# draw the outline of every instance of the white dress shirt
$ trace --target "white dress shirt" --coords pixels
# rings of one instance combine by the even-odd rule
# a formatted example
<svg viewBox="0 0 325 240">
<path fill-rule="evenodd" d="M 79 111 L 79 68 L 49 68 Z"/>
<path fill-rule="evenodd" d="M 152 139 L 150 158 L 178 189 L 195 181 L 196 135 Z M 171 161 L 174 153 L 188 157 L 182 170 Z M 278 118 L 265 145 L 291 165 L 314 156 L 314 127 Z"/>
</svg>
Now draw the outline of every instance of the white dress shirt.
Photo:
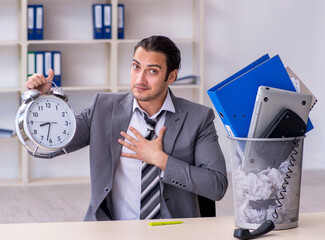
<svg viewBox="0 0 325 240">
<path fill-rule="evenodd" d="M 142 162 L 141 160 L 123 157 L 120 158 L 114 177 L 112 190 L 113 210 L 112 214 L 113 220 L 134 220 L 140 218 L 141 181 L 141 170 Z M 133 105 L 133 112 L 129 126 L 133 127 L 143 136 L 145 136 L 147 129 L 146 123 L 141 112 L 145 112 L 141 108 L 136 100 L 134 98 Z M 161 111 L 164 111 L 159 118 L 155 128 L 155 131 L 158 136 L 159 131 L 164 125 L 166 115 L 166 111 L 175 112 L 175 109 L 170 96 L 169 92 L 168 92 L 165 100 L 160 110 L 150 118 L 155 118 L 159 115 Z M 130 153 L 134 152 L 123 146 L 121 152 Z M 134 134 L 128 129 L 127 134 L 135 138 Z"/>
</svg>

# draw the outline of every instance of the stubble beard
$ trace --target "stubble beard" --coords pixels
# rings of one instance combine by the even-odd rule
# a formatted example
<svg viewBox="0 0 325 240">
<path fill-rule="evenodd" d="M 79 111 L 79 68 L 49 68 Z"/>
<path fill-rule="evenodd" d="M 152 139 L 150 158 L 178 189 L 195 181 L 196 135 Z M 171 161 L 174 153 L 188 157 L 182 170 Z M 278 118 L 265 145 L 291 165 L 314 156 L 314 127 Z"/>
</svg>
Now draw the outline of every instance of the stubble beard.
<svg viewBox="0 0 325 240">
<path fill-rule="evenodd" d="M 137 92 L 136 87 L 138 86 L 148 88 L 144 91 L 150 91 L 151 89 L 146 86 L 138 85 L 134 85 L 131 87 L 131 91 L 135 99 L 138 101 L 146 102 L 151 101 L 157 99 L 160 95 L 164 93 L 165 89 L 165 88 L 162 87 L 160 90 L 153 95 L 145 95 L 137 94 Z"/>
</svg>

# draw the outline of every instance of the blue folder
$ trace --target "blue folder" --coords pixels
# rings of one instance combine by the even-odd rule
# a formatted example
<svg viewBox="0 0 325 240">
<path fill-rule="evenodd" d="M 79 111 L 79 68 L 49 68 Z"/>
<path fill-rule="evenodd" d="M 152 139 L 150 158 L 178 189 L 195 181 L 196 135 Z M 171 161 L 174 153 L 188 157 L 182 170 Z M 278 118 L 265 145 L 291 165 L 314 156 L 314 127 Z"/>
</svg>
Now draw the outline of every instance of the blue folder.
<svg viewBox="0 0 325 240">
<path fill-rule="evenodd" d="M 28 40 L 34 40 L 35 22 L 35 9 L 33 5 L 28 5 L 27 10 L 27 32 L 28 32 L 27 36 Z"/>
<path fill-rule="evenodd" d="M 247 137 L 253 111 L 258 88 L 261 85 L 292 91 L 296 91 L 294 86 L 279 56 L 277 55 L 271 58 L 266 54 L 238 72 L 223 81 L 212 88 L 208 90 L 208 94 L 216 109 L 227 131 L 229 136 L 242 137 Z M 311 130 L 313 127 L 309 119 L 307 126 L 307 130 Z"/>
<path fill-rule="evenodd" d="M 125 5 L 123 4 L 118 4 L 118 39 L 124 39 L 125 20 Z"/>
<path fill-rule="evenodd" d="M 106 39 L 111 39 L 111 15 L 112 13 L 111 8 L 111 4 L 103 4 L 103 14 L 102 12 L 103 20 L 103 38 Z"/>
<path fill-rule="evenodd" d="M 57 87 L 61 87 L 62 83 L 61 82 L 61 78 L 62 72 L 61 74 L 62 69 L 61 64 L 62 59 L 61 52 L 59 51 L 53 51 L 52 54 L 52 68 L 54 72 L 55 76 L 54 75 L 53 81 L 56 85 Z"/>
<path fill-rule="evenodd" d="M 103 39 L 103 5 L 101 4 L 94 4 L 92 5 L 93 19 L 93 35 L 94 39 Z"/>
<path fill-rule="evenodd" d="M 34 5 L 35 24 L 34 39 L 37 40 L 43 40 L 43 35 L 44 17 L 44 10 L 43 5 Z"/>
<path fill-rule="evenodd" d="M 44 51 L 36 51 L 35 54 L 35 67 L 36 73 L 44 75 Z"/>
</svg>

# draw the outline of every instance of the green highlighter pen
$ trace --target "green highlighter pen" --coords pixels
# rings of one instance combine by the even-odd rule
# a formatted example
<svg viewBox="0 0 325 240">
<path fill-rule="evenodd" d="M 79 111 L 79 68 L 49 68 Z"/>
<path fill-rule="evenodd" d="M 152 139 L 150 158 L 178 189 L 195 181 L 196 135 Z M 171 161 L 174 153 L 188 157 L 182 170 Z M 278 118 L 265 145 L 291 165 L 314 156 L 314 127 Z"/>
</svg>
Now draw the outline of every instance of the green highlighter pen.
<svg viewBox="0 0 325 240">
<path fill-rule="evenodd" d="M 149 226 L 156 226 L 167 225 L 176 224 L 180 224 L 184 222 L 182 221 L 168 221 L 166 222 L 149 222 Z"/>
</svg>

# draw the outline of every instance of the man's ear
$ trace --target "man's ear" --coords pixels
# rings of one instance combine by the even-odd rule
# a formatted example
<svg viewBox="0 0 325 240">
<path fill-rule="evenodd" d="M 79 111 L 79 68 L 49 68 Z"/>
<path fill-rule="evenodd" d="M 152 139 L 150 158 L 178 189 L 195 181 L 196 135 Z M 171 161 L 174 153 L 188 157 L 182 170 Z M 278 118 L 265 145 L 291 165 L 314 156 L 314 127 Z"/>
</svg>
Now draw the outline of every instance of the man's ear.
<svg viewBox="0 0 325 240">
<path fill-rule="evenodd" d="M 176 69 L 172 71 L 169 73 L 169 75 L 167 81 L 168 84 L 172 84 L 176 79 L 177 78 L 178 70 Z"/>
</svg>

